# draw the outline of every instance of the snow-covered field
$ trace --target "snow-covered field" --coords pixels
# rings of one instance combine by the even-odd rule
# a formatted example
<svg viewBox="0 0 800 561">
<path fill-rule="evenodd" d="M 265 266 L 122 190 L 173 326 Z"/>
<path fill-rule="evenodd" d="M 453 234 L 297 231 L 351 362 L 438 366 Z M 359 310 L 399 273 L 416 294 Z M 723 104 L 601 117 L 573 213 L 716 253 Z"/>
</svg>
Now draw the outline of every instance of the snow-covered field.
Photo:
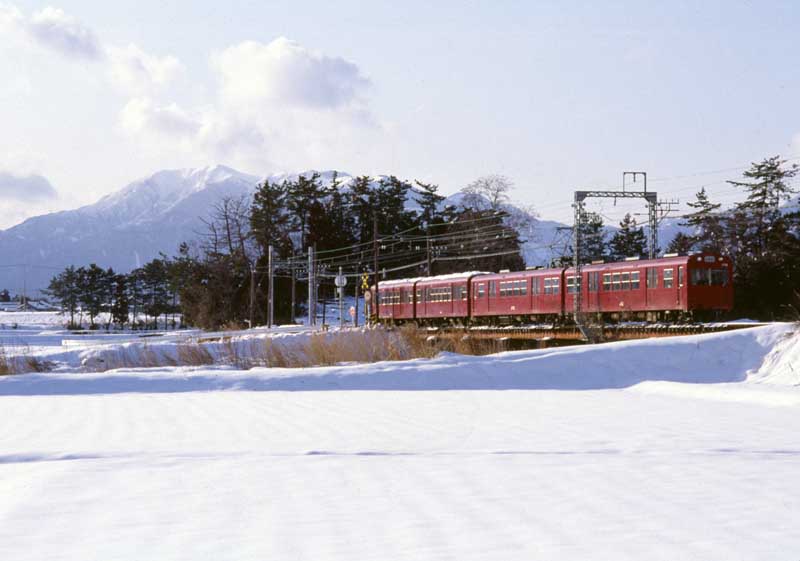
<svg viewBox="0 0 800 561">
<path fill-rule="evenodd" d="M 429 360 L 305 369 L 256 369 L 245 371 L 209 367 L 133 369 L 96 373 L 69 371 L 0 377 L 0 558 L 12 560 L 157 559 L 261 560 L 288 559 L 620 560 L 799 559 L 800 551 L 800 339 L 787 324 L 717 334 L 513 353 L 484 357 L 445 355 Z"/>
</svg>

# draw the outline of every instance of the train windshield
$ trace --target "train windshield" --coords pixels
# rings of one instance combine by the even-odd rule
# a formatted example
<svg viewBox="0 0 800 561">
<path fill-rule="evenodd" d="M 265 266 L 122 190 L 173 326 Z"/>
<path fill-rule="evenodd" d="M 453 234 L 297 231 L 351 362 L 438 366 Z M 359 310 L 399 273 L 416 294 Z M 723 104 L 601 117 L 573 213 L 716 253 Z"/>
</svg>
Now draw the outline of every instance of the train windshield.
<svg viewBox="0 0 800 561">
<path fill-rule="evenodd" d="M 727 286 L 729 274 L 727 269 L 723 268 L 691 269 L 691 284 L 694 286 Z"/>
</svg>

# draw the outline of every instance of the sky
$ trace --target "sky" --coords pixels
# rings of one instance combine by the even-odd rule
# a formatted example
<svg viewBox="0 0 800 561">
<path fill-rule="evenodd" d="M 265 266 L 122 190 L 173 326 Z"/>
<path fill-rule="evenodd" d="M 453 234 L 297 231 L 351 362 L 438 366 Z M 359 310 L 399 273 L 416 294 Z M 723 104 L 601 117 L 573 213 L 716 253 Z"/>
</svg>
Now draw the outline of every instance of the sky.
<svg viewBox="0 0 800 561">
<path fill-rule="evenodd" d="M 224 164 L 257 175 L 312 169 L 338 169 L 354 174 L 389 174 L 436 183 L 449 195 L 484 174 L 503 174 L 514 182 L 513 200 L 534 207 L 543 218 L 568 219 L 574 189 L 619 188 L 623 170 L 644 170 L 661 197 L 687 201 L 703 185 L 722 203 L 738 196 L 724 180 L 736 178 L 749 163 L 776 154 L 800 159 L 800 2 L 619 2 L 445 1 L 430 2 L 282 1 L 55 1 L 0 0 L 0 228 L 12 225 L 31 215 L 84 205 L 160 169 Z M 610 202 L 598 202 L 604 212 L 613 212 Z"/>
</svg>

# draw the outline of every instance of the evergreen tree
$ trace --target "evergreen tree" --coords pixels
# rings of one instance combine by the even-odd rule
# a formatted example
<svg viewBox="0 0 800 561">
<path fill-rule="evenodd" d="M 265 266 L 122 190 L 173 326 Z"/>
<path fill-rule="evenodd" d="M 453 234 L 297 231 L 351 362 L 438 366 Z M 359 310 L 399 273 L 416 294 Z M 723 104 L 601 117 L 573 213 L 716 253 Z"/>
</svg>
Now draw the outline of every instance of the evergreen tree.
<svg viewBox="0 0 800 561">
<path fill-rule="evenodd" d="M 696 243 L 695 238 L 682 232 L 678 232 L 671 241 L 668 246 L 666 252 L 669 253 L 676 253 L 681 255 L 685 255 L 691 252 Z"/>
<path fill-rule="evenodd" d="M 82 267 L 77 270 L 77 277 L 78 299 L 82 310 L 88 314 L 90 319 L 90 329 L 96 329 L 95 319 L 104 311 L 107 309 L 110 298 L 111 287 L 110 276 L 114 274 L 104 270 L 93 263 L 86 268 Z"/>
<path fill-rule="evenodd" d="M 616 260 L 622 260 L 628 257 L 641 257 L 647 254 L 647 242 L 643 228 L 639 227 L 636 221 L 628 212 L 620 223 L 620 228 L 614 235 L 609 243 L 609 252 L 612 258 Z"/>
<path fill-rule="evenodd" d="M 687 204 L 694 211 L 683 216 L 684 221 L 682 225 L 694 228 L 694 232 L 690 239 L 692 243 L 692 249 L 695 245 L 702 251 L 713 253 L 726 253 L 726 246 L 724 232 L 724 222 L 718 211 L 721 205 L 717 203 L 711 203 L 704 187 L 696 195 L 696 200 Z M 682 244 L 688 240 L 681 240 Z"/>
<path fill-rule="evenodd" d="M 602 217 L 596 213 L 587 213 L 582 224 L 582 255 L 586 261 L 603 260 L 606 256 L 606 245 L 604 225 Z"/>
<path fill-rule="evenodd" d="M 438 194 L 438 185 L 430 183 L 423 183 L 419 181 L 415 181 L 417 186 L 416 201 L 420 208 L 418 219 L 421 229 L 426 229 L 435 224 L 439 224 L 443 222 L 442 216 L 439 210 L 441 203 L 445 200 L 444 196 Z"/>
<path fill-rule="evenodd" d="M 128 276 L 121 274 L 115 274 L 112 279 L 112 287 L 110 311 L 111 320 L 118 325 L 121 330 L 125 325 L 129 320 L 129 305 L 127 285 Z"/>
<path fill-rule="evenodd" d="M 286 181 L 280 184 L 266 180 L 258 186 L 253 197 L 250 213 L 250 227 L 251 235 L 258 245 L 262 255 L 266 255 L 268 246 L 272 245 L 276 255 L 284 257 L 292 253 L 292 243 L 289 235 L 290 223 L 290 216 L 287 211 L 287 205 L 288 185 Z"/>
<path fill-rule="evenodd" d="M 59 303 L 62 313 L 70 315 L 69 328 L 77 328 L 74 317 L 79 306 L 79 274 L 74 266 L 69 266 L 63 271 L 52 278 L 45 292 L 48 296 L 53 298 Z"/>
<path fill-rule="evenodd" d="M 582 244 L 581 252 L 582 262 L 586 263 L 605 259 L 607 252 L 606 235 L 602 216 L 596 213 L 584 213 L 580 227 Z M 554 267 L 573 266 L 574 262 L 574 240 L 565 248 L 565 252 L 552 260 L 551 265 Z"/>
<path fill-rule="evenodd" d="M 373 239 L 373 226 L 375 218 L 378 213 L 377 199 L 375 191 L 372 187 L 373 180 L 368 176 L 359 176 L 354 179 L 350 185 L 349 207 L 351 210 L 351 216 L 354 220 L 355 224 L 355 241 L 358 243 L 364 243 Z"/>
<path fill-rule="evenodd" d="M 154 322 L 154 328 L 158 329 L 158 317 L 168 313 L 171 299 L 169 288 L 169 283 L 168 268 L 164 259 L 156 258 L 145 264 L 142 270 L 142 278 L 144 291 L 143 310 L 145 314 L 153 318 Z"/>
<path fill-rule="evenodd" d="M 287 194 L 286 205 L 291 214 L 293 229 L 299 233 L 299 239 L 300 247 L 304 250 L 309 243 L 309 224 L 312 217 L 312 213 L 317 211 L 320 200 L 325 193 L 319 181 L 320 177 L 315 171 L 309 178 L 301 174 L 296 181 L 287 182 Z"/>
<path fill-rule="evenodd" d="M 793 191 L 788 181 L 798 173 L 797 165 L 786 167 L 786 162 L 775 156 L 754 164 L 743 174 L 745 181 L 728 181 L 732 185 L 742 188 L 748 196 L 744 201 L 737 204 L 726 220 L 726 237 L 734 263 L 734 280 L 737 313 L 765 319 L 797 318 L 800 307 L 800 296 L 797 288 L 800 284 L 800 244 L 793 214 L 782 212 L 781 203 L 789 199 Z"/>
<path fill-rule="evenodd" d="M 787 181 L 798 173 L 797 164 L 785 168 L 786 161 L 775 155 L 753 164 L 743 175 L 746 181 L 727 181 L 732 185 L 743 189 L 747 195 L 745 201 L 736 205 L 736 209 L 748 217 L 749 226 L 745 234 L 744 249 L 747 254 L 756 258 L 762 257 L 771 249 L 769 245 L 781 243 L 780 237 L 782 229 L 778 223 L 783 220 L 779 207 L 782 202 L 789 199 L 794 192 Z"/>
</svg>

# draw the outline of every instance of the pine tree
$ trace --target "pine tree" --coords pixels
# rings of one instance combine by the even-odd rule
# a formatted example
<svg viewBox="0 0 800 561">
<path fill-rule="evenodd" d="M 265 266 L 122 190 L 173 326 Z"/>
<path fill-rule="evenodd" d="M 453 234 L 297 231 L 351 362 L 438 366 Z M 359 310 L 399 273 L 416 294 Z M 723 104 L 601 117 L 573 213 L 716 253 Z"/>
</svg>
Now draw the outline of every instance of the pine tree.
<svg viewBox="0 0 800 561">
<path fill-rule="evenodd" d="M 82 310 L 88 314 L 90 319 L 90 329 L 96 329 L 95 319 L 104 311 L 107 309 L 110 299 L 111 284 L 109 278 L 109 273 L 93 263 L 86 268 L 82 267 L 76 270 L 77 278 L 78 300 Z"/>
<path fill-rule="evenodd" d="M 287 183 L 287 196 L 286 205 L 292 215 L 293 229 L 300 234 L 299 238 L 300 246 L 304 249 L 309 243 L 309 237 L 310 231 L 309 224 L 312 212 L 316 211 L 321 199 L 325 194 L 319 180 L 319 174 L 315 172 L 309 177 L 302 175 L 295 181 Z"/>
<path fill-rule="evenodd" d="M 79 274 L 74 266 L 69 266 L 63 271 L 52 278 L 45 293 L 56 300 L 60 305 L 62 313 L 70 315 L 69 328 L 75 328 L 80 327 L 75 324 L 74 317 L 79 306 Z"/>
<path fill-rule="evenodd" d="M 667 248 L 667 253 L 676 253 L 681 255 L 685 255 L 691 252 L 696 242 L 695 238 L 679 231 L 670 242 Z"/>
<path fill-rule="evenodd" d="M 254 194 L 250 212 L 250 227 L 251 235 L 259 247 L 262 255 L 266 255 L 269 244 L 273 246 L 276 255 L 284 257 L 292 253 L 291 240 L 289 236 L 290 216 L 287 211 L 287 206 L 288 185 L 286 181 L 280 184 L 266 180 L 257 187 Z"/>
<path fill-rule="evenodd" d="M 418 218 L 419 225 L 423 229 L 427 229 L 433 224 L 444 222 L 443 221 L 439 208 L 445 197 L 438 194 L 438 185 L 430 183 L 423 183 L 419 181 L 415 181 L 417 186 L 416 201 L 420 207 L 420 212 Z"/>
<path fill-rule="evenodd" d="M 585 218 L 582 224 L 582 256 L 588 262 L 604 259 L 606 255 L 606 245 L 604 225 L 602 217 L 596 213 L 588 213 Z"/>
<path fill-rule="evenodd" d="M 694 228 L 694 232 L 691 237 L 692 245 L 691 250 L 695 245 L 702 251 L 714 253 L 726 253 L 724 234 L 724 222 L 718 211 L 721 205 L 717 203 L 711 203 L 704 187 L 696 195 L 696 200 L 686 204 L 695 211 L 683 216 L 684 221 L 682 225 Z"/>
<path fill-rule="evenodd" d="M 110 311 L 111 320 L 118 325 L 121 330 L 125 325 L 129 320 L 129 305 L 127 285 L 127 276 L 123 274 L 117 274 L 112 276 L 112 287 Z"/>
<path fill-rule="evenodd" d="M 732 185 L 743 189 L 747 195 L 746 201 L 736 205 L 736 209 L 749 217 L 749 225 L 744 242 L 746 252 L 755 258 L 763 257 L 770 249 L 771 242 L 781 243 L 771 235 L 777 223 L 783 220 L 779 207 L 782 202 L 789 199 L 794 192 L 787 181 L 798 173 L 797 163 L 789 167 L 784 167 L 787 162 L 778 156 L 774 156 L 753 164 L 743 175 L 748 181 L 727 181 Z"/>
<path fill-rule="evenodd" d="M 642 227 L 637 227 L 636 221 L 628 212 L 620 223 L 620 228 L 614 235 L 609 243 L 609 252 L 612 257 L 617 260 L 621 260 L 627 257 L 643 257 L 647 252 L 647 241 Z"/>
<path fill-rule="evenodd" d="M 364 243 L 372 239 L 373 235 L 373 225 L 375 216 L 378 210 L 375 190 L 372 187 L 373 180 L 368 176 L 358 176 L 351 182 L 348 205 L 355 223 L 355 238 L 357 243 Z"/>
</svg>

